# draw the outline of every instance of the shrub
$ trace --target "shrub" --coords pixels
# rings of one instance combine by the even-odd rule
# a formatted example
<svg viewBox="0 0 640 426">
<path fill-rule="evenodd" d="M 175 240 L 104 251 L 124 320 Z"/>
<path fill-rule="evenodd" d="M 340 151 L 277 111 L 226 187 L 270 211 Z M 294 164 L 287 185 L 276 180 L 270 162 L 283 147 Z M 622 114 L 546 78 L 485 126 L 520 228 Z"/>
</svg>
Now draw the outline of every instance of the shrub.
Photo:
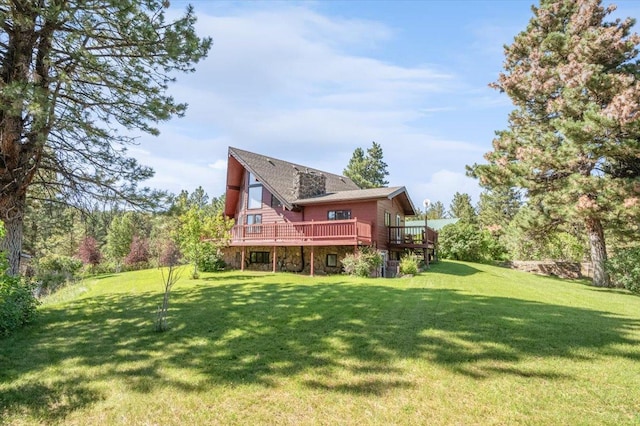
<svg viewBox="0 0 640 426">
<path fill-rule="evenodd" d="M 32 321 L 36 315 L 38 302 L 34 295 L 32 285 L 18 277 L 10 276 L 5 272 L 8 268 L 8 263 L 5 254 L 0 252 L 0 285 L 0 337 L 7 336 L 16 329 Z M 4 227 L 0 222 L 0 238 L 4 238 Z"/>
<path fill-rule="evenodd" d="M 75 280 L 79 271 L 83 265 L 81 260 L 71 257 L 65 256 L 51 255 L 39 259 L 36 266 L 36 274 L 35 279 L 40 283 L 40 292 L 46 294 L 54 291 L 66 283 Z"/>
<path fill-rule="evenodd" d="M 458 223 L 445 226 L 439 233 L 439 243 L 440 257 L 450 259 L 477 262 L 488 261 L 500 256 L 501 249 L 496 241 L 487 230 L 482 230 L 475 225 L 460 221 Z"/>
<path fill-rule="evenodd" d="M 409 253 L 411 254 L 406 254 L 401 257 L 399 267 L 400 273 L 404 275 L 414 275 L 418 273 L 419 265 L 419 259 L 417 255 L 413 253 Z"/>
<path fill-rule="evenodd" d="M 5 274 L 0 275 L 0 336 L 7 336 L 16 329 L 34 320 L 36 316 L 38 302 L 33 293 L 33 285 L 17 277 L 12 277 Z M 0 266 L 5 269 L 6 264 Z"/>
<path fill-rule="evenodd" d="M 219 251 L 210 245 L 207 245 L 205 251 L 202 256 L 199 260 L 197 266 L 199 271 L 208 272 L 215 272 L 219 271 L 224 270 L 225 264 L 221 254 Z"/>
<path fill-rule="evenodd" d="M 383 258 L 379 251 L 367 247 L 363 247 L 353 254 L 347 254 L 342 261 L 345 272 L 351 275 L 362 277 L 369 277 L 374 270 L 382 265 Z"/>
<path fill-rule="evenodd" d="M 620 251 L 613 257 L 607 261 L 606 266 L 607 270 L 610 275 L 612 283 L 616 286 L 625 288 L 630 291 L 640 294 L 640 248 L 633 248 Z"/>
</svg>

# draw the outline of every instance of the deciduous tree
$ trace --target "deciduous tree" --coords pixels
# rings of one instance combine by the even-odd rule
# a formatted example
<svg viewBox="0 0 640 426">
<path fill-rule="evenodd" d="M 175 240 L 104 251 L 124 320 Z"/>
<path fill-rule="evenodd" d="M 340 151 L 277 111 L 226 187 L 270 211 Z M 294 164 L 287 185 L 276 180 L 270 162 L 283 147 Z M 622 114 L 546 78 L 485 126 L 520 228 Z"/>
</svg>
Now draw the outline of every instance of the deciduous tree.
<svg viewBox="0 0 640 426">
<path fill-rule="evenodd" d="M 470 171 L 486 187 L 523 187 L 528 204 L 539 206 L 555 219 L 580 219 L 584 224 L 589 241 L 594 273 L 593 283 L 598 286 L 610 285 L 604 266 L 607 256 L 604 228 L 610 223 L 636 223 L 640 217 L 640 78 L 638 55 L 639 34 L 632 33 L 633 19 L 607 20 L 615 6 L 604 8 L 599 0 L 543 0 L 539 7 L 533 7 L 533 17 L 525 30 L 517 35 L 513 43 L 505 48 L 504 71 L 493 86 L 509 96 L 516 108 L 509 116 L 508 130 L 498 132 L 493 142 L 493 150 L 486 155 L 489 164 L 474 166 Z"/>
<path fill-rule="evenodd" d="M 178 103 L 167 93 L 168 85 L 177 73 L 192 71 L 194 64 L 207 54 L 211 40 L 198 38 L 194 30 L 195 16 L 192 7 L 187 8 L 185 15 L 171 22 L 164 17 L 169 2 L 156 0 L 7 0 L 0 3 L 0 217 L 8 231 L 3 245 L 8 249 L 11 273 L 18 273 L 26 198 L 32 184 L 50 188 L 58 201 L 79 204 L 88 198 L 117 199 L 137 204 L 145 202 L 150 194 L 149 190 L 140 188 L 139 183 L 152 175 L 152 170 L 139 164 L 127 155 L 126 147 L 133 141 L 128 132 L 131 128 L 157 135 L 156 123 L 184 113 L 186 105 Z"/>
</svg>

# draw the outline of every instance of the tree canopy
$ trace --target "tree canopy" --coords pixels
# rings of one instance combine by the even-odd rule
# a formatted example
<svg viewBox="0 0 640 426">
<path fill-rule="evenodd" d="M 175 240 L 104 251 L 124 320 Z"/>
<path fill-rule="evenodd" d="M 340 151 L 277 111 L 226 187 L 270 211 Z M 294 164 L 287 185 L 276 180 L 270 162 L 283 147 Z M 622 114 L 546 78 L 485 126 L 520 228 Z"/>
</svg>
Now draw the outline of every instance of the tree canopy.
<svg viewBox="0 0 640 426">
<path fill-rule="evenodd" d="M 352 180 L 361 188 L 374 188 L 386 186 L 389 182 L 384 179 L 388 176 L 387 165 L 383 160 L 383 151 L 380 145 L 373 141 L 371 147 L 367 149 L 366 155 L 363 149 L 359 147 L 355 149 L 353 155 L 343 173 Z"/>
<path fill-rule="evenodd" d="M 604 230 L 607 226 L 626 226 L 640 220 L 640 87 L 638 53 L 639 35 L 631 31 L 634 19 L 606 20 L 616 7 L 603 7 L 599 0 L 543 0 L 539 7 L 532 8 L 534 15 L 525 30 L 516 36 L 513 43 L 505 48 L 504 71 L 492 86 L 510 97 L 516 108 L 509 114 L 508 129 L 498 132 L 493 142 L 493 150 L 486 155 L 489 164 L 472 166 L 469 173 L 479 178 L 482 185 L 489 188 L 504 187 L 522 188 L 527 205 L 553 221 L 582 220 L 589 239 L 591 260 L 594 266 L 594 284 L 605 287 L 609 282 L 604 266 L 607 258 Z"/>
<path fill-rule="evenodd" d="M 195 17 L 192 7 L 188 7 L 185 14 L 174 21 L 167 20 L 164 13 L 169 2 L 154 0 L 66 0 L 8 0 L 0 4 L 0 204 L 0 217 L 7 229 L 5 245 L 9 250 L 11 271 L 18 269 L 26 197 L 32 184 L 43 187 L 42 196 L 66 203 L 79 204 L 88 199 L 117 199 L 136 204 L 144 203 L 151 191 L 138 186 L 140 182 L 152 176 L 152 170 L 139 164 L 127 154 L 127 147 L 132 141 L 130 129 L 157 135 L 156 123 L 184 114 L 186 107 L 167 94 L 168 87 L 177 73 L 193 71 L 194 64 L 207 54 L 212 40 L 199 38 L 194 31 Z"/>
<path fill-rule="evenodd" d="M 458 218 L 462 221 L 469 223 L 475 223 L 477 218 L 476 212 L 472 204 L 471 197 L 469 194 L 456 192 L 453 197 L 452 201 L 450 205 L 449 212 L 450 216 L 454 218 Z"/>
</svg>

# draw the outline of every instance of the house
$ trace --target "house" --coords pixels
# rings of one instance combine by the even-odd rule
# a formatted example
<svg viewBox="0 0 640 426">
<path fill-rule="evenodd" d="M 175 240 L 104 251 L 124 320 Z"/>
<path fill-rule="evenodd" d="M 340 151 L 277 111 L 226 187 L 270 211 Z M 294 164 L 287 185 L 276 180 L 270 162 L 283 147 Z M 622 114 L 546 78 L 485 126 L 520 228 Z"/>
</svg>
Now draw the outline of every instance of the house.
<svg viewBox="0 0 640 426">
<path fill-rule="evenodd" d="M 407 249 L 425 256 L 433 256 L 437 234 L 431 227 L 426 234 L 424 226 L 405 227 L 405 217 L 415 215 L 416 210 L 405 187 L 389 187 L 360 190 L 349 178 L 236 148 L 230 147 L 228 155 L 225 215 L 236 220 L 232 229 L 230 245 L 224 251 L 224 260 L 230 266 L 241 270 L 248 269 L 313 273 L 340 273 L 343 256 L 362 246 L 374 247 L 382 252 L 385 259 L 385 267 L 393 266 Z"/>
</svg>

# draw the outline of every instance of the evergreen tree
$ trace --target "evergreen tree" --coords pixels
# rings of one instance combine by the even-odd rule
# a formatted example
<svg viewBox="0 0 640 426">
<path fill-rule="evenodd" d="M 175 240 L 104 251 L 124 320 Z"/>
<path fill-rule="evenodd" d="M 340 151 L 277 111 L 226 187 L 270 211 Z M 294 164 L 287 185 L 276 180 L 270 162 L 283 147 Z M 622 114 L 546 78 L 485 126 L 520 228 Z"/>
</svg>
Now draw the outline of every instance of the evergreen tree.
<svg viewBox="0 0 640 426">
<path fill-rule="evenodd" d="M 462 221 L 469 223 L 476 223 L 477 215 L 475 210 L 472 204 L 470 194 L 456 192 L 454 196 L 450 205 L 449 212 L 450 216 L 454 218 L 458 218 Z"/>
<path fill-rule="evenodd" d="M 590 255 L 594 270 L 593 284 L 606 287 L 610 282 L 605 270 L 607 253 L 604 231 L 608 224 L 638 223 L 640 216 L 640 169 L 637 165 L 640 156 L 640 70 L 637 48 L 640 36 L 631 32 L 634 19 L 605 21 L 615 6 L 603 8 L 598 0 L 543 0 L 525 30 L 516 36 L 514 42 L 505 48 L 505 69 L 493 86 L 509 96 L 516 108 L 509 116 L 509 129 L 498 132 L 493 142 L 493 150 L 486 155 L 489 164 L 473 166 L 470 171 L 486 188 L 511 187 L 523 188 L 529 204 L 540 207 L 554 220 L 579 219 L 583 222 L 590 244 Z"/>
<path fill-rule="evenodd" d="M 480 195 L 480 200 L 478 204 L 478 221 L 481 227 L 488 230 L 494 235 L 501 235 L 519 210 L 521 205 L 520 196 L 514 188 L 506 187 L 483 191 Z"/>
<path fill-rule="evenodd" d="M 118 129 L 135 129 L 157 135 L 156 123 L 184 113 L 186 105 L 177 103 L 166 92 L 169 84 L 178 72 L 191 72 L 195 63 L 207 54 L 211 39 L 199 39 L 194 31 L 195 17 L 192 7 L 188 7 L 185 15 L 170 23 L 164 16 L 169 2 L 157 0 L 67 0 L 7 0 L 0 3 L 0 143 L 2 157 L 0 164 L 0 218 L 7 227 L 3 245 L 8 251 L 11 273 L 16 274 L 19 266 L 27 192 L 31 185 L 39 185 L 59 195 L 58 200 L 72 204 L 86 204 L 87 198 L 116 199 L 136 204 L 146 203 L 152 193 L 138 184 L 152 175 L 152 170 L 139 164 L 127 155 L 126 148 L 134 140 Z"/>
<path fill-rule="evenodd" d="M 445 216 L 446 212 L 445 207 L 443 203 L 439 201 L 436 201 L 429 206 L 427 210 L 427 218 L 430 219 L 443 219 Z"/>
<path fill-rule="evenodd" d="M 383 160 L 383 152 L 381 146 L 374 141 L 371 148 L 367 148 L 366 156 L 362 148 L 356 148 L 345 170 L 343 171 L 344 175 L 351 179 L 361 188 L 373 188 L 382 187 L 389 184 L 384 178 L 389 174 L 387 170 L 387 165 Z"/>
</svg>

